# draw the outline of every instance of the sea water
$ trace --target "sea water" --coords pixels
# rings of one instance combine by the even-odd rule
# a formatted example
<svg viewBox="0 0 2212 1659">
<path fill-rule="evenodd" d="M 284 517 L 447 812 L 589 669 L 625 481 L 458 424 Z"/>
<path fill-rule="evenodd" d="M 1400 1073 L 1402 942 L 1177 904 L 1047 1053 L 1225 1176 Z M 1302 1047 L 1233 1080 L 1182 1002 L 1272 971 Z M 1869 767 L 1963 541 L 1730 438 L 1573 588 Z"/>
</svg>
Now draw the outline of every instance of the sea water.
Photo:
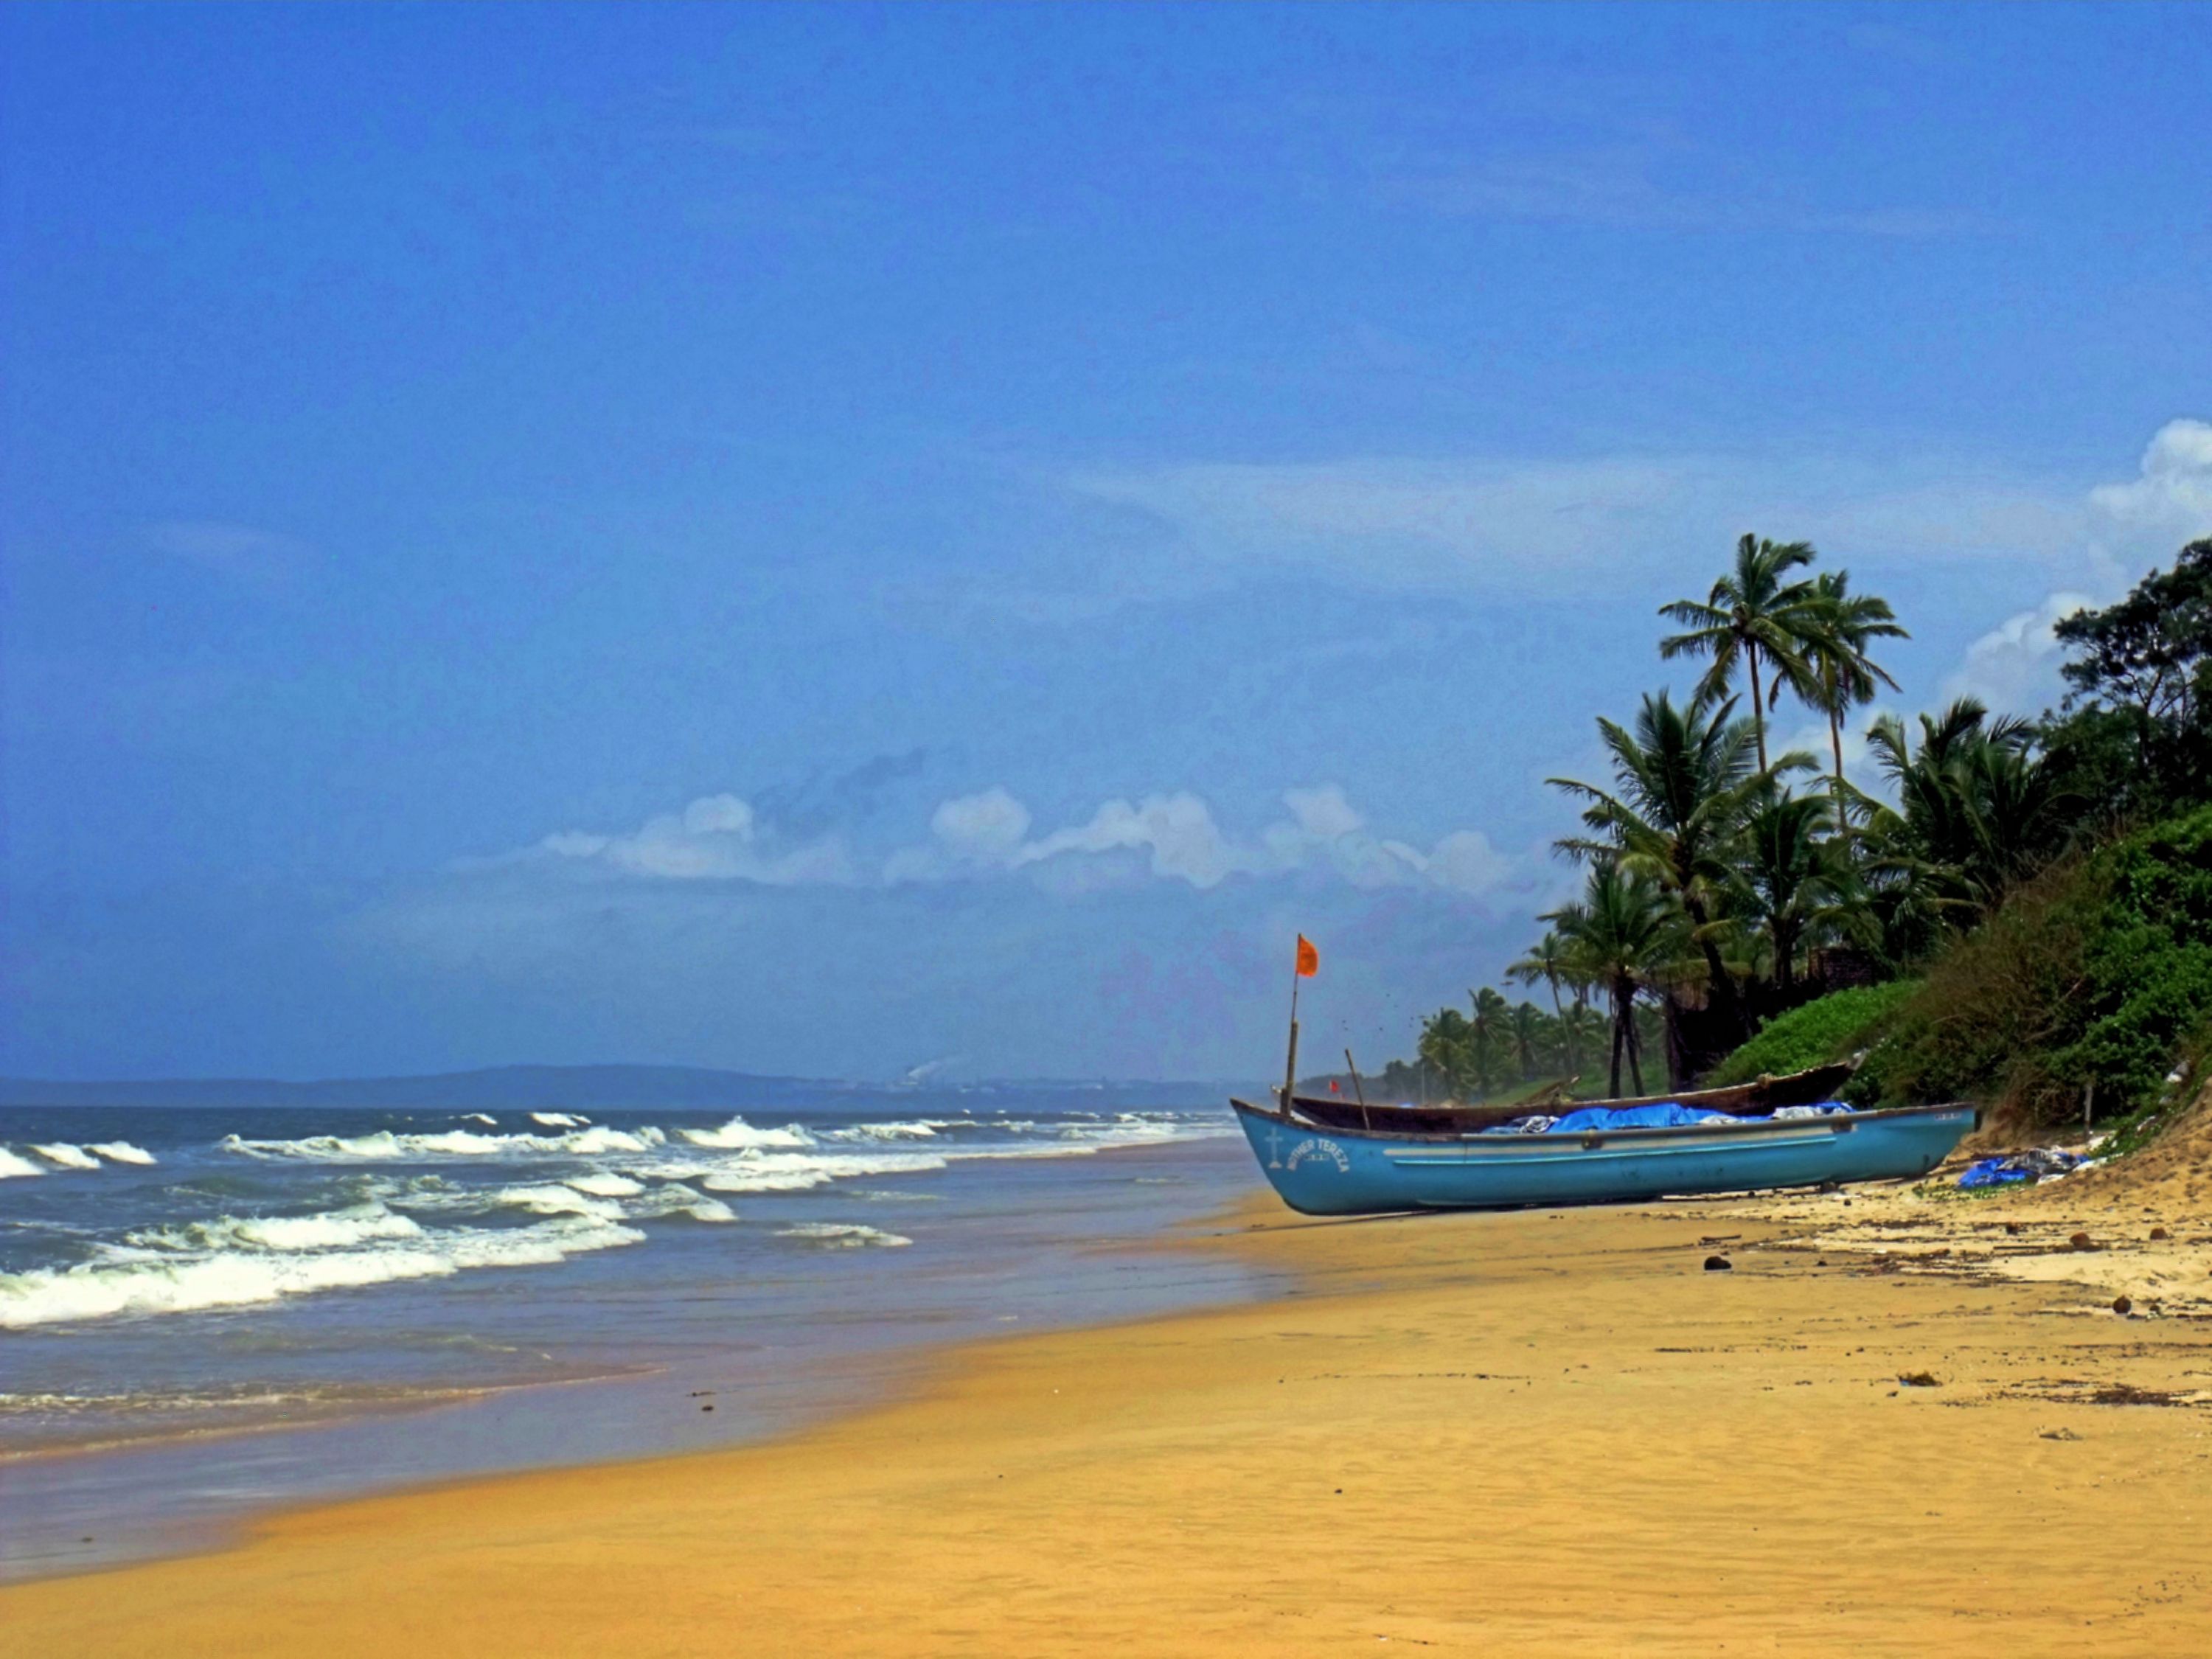
<svg viewBox="0 0 2212 1659">
<path fill-rule="evenodd" d="M 929 1343 L 1128 1316 L 1261 1293 L 1262 1276 L 1222 1257 L 1149 1248 L 1174 1223 L 1201 1217 L 1255 1182 L 1224 1108 L 1141 1104 L 1094 1091 L 999 1089 L 834 1100 L 772 1114 L 660 1109 L 584 1112 L 221 1107 L 0 1109 L 0 1576 L 57 1572 L 191 1545 L 258 1507 L 463 1474 L 731 1443 L 860 1402 L 899 1376 Z"/>
</svg>

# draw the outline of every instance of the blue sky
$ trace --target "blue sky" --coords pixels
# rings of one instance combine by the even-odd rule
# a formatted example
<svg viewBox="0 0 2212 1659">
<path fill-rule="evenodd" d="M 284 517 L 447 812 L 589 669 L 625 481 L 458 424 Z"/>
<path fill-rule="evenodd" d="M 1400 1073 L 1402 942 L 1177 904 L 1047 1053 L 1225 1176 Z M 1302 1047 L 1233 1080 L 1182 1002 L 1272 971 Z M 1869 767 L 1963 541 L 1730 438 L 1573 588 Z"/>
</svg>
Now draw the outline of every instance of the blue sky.
<svg viewBox="0 0 2212 1659">
<path fill-rule="evenodd" d="M 51 1076 L 343 1073 L 618 1059 L 878 1078 L 938 1058 L 955 1074 L 1255 1075 L 1273 1063 L 1293 931 L 1322 941 L 1308 1048 L 1406 1052 L 1417 1012 L 1496 977 L 1566 878 L 1544 849 L 1570 817 L 1544 777 L 1596 769 L 1591 720 L 1663 683 L 1655 607 L 1708 584 L 1741 532 L 1806 538 L 1895 604 L 1915 636 L 1890 658 L 1907 709 L 1967 690 L 2029 710 L 2053 696 L 2049 624 L 2212 530 L 2212 23 L 2196 8 L 92 9 L 0 10 L 0 1071 Z"/>
</svg>

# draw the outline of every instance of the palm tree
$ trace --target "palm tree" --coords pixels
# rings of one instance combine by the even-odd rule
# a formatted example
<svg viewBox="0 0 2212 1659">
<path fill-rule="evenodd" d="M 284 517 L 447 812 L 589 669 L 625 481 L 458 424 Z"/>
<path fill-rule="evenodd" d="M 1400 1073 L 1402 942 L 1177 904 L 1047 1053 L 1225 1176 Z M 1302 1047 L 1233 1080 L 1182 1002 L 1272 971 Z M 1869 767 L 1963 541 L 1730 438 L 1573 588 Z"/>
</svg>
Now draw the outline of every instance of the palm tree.
<svg viewBox="0 0 2212 1659">
<path fill-rule="evenodd" d="M 1808 701 L 1826 716 L 1830 728 L 1833 763 L 1834 825 L 1838 833 L 1848 830 L 1841 733 L 1843 721 L 1853 707 L 1871 702 L 1876 693 L 1876 681 L 1896 690 L 1894 679 L 1867 654 L 1869 643 L 1878 638 L 1909 638 L 1908 631 L 1896 623 L 1891 605 L 1878 596 L 1850 594 L 1848 570 L 1820 574 L 1813 583 L 1818 606 L 1817 629 L 1804 651 L 1814 678 L 1814 694 Z"/>
<path fill-rule="evenodd" d="M 1634 1017 L 1635 999 L 1668 961 L 1668 905 L 1655 881 L 1614 859 L 1599 859 L 1590 871 L 1583 899 L 1539 918 L 1555 926 L 1577 967 L 1603 988 L 1612 1008 L 1612 1045 L 1609 1093 L 1620 1097 L 1622 1061 L 1626 1056 L 1637 1094 L 1643 1093 L 1639 1041 Z"/>
<path fill-rule="evenodd" d="M 1446 1007 L 1423 1020 L 1418 1048 L 1419 1057 L 1443 1082 L 1447 1096 L 1456 1096 L 1469 1075 L 1470 1030 L 1467 1019 L 1454 1008 Z"/>
<path fill-rule="evenodd" d="M 1682 709 L 1664 692 L 1645 696 L 1632 731 L 1601 717 L 1597 724 L 1613 764 L 1615 792 L 1568 778 L 1547 781 L 1587 802 L 1582 817 L 1596 836 L 1563 838 L 1556 846 L 1574 856 L 1614 860 L 1651 881 L 1680 908 L 1706 969 L 1708 995 L 1723 1035 L 1741 1040 L 1743 1024 L 1736 989 L 1719 948 L 1725 928 L 1720 905 L 1733 878 L 1732 843 L 1758 790 L 1771 775 L 1764 766 L 1753 770 L 1750 728 L 1733 717 L 1735 698 L 1711 704 L 1701 693 Z M 1809 757 L 1793 752 L 1779 763 L 1785 771 L 1811 765 Z"/>
<path fill-rule="evenodd" d="M 1508 965 L 1504 977 L 1530 987 L 1540 980 L 1547 983 L 1553 1000 L 1555 1018 L 1564 1014 L 1559 989 L 1563 980 L 1563 946 L 1555 931 L 1547 930 L 1523 957 Z"/>
<path fill-rule="evenodd" d="M 1884 716 L 1868 732 L 1870 746 L 1898 793 L 1897 807 L 1867 801 L 1868 872 L 1883 910 L 1893 958 L 1925 947 L 1946 925 L 1969 926 L 1998 905 L 2007 889 L 2063 847 L 2075 803 L 2057 786 L 2049 765 L 2032 750 L 2033 730 L 2014 716 L 1990 720 L 1984 705 L 1967 697 L 1934 715 L 1922 714 L 1917 750 L 1902 720 Z"/>
<path fill-rule="evenodd" d="M 1579 997 L 1569 1003 L 1560 1015 L 1558 1022 L 1562 1038 L 1565 1068 L 1571 1077 L 1579 1077 L 1582 1066 L 1581 1054 L 1585 1039 L 1595 1036 L 1598 1017 L 1585 1000 Z"/>
<path fill-rule="evenodd" d="M 1777 999 L 1786 1007 L 1796 983 L 1796 965 L 1801 945 L 1820 929 L 1839 921 L 1854 889 L 1850 866 L 1839 843 L 1829 835 L 1829 805 L 1817 795 L 1797 797 L 1781 788 L 1765 791 L 1745 825 L 1738 852 L 1731 903 L 1737 915 L 1765 934 Z"/>
<path fill-rule="evenodd" d="M 1472 1053 L 1480 1097 L 1486 1099 L 1491 1091 L 1493 1062 L 1504 1037 L 1510 1008 L 1504 997 L 1489 987 L 1468 992 L 1474 1012 L 1469 1027 L 1472 1034 Z"/>
<path fill-rule="evenodd" d="M 1510 1015 L 1510 1028 L 1522 1080 L 1527 1082 L 1535 1078 L 1539 1067 L 1540 1048 L 1547 1034 L 1546 1027 L 1550 1023 L 1535 1005 L 1524 1001 L 1513 1006 Z"/>
<path fill-rule="evenodd" d="M 1698 689 L 1702 698 L 1716 700 L 1726 692 L 1740 663 L 1747 670 L 1751 692 L 1751 716 L 1759 770 L 1769 769 L 1763 712 L 1787 683 L 1809 696 L 1817 680 L 1804 653 L 1818 633 L 1821 603 L 1812 583 L 1803 579 L 1784 581 L 1789 571 L 1810 564 L 1815 554 L 1808 543 L 1778 544 L 1747 534 L 1739 540 L 1734 569 L 1715 581 L 1705 601 L 1682 599 L 1662 607 L 1659 614 L 1688 630 L 1661 641 L 1662 659 L 1711 655 L 1711 664 Z M 1775 672 L 1771 696 L 1762 690 L 1761 660 Z"/>
</svg>

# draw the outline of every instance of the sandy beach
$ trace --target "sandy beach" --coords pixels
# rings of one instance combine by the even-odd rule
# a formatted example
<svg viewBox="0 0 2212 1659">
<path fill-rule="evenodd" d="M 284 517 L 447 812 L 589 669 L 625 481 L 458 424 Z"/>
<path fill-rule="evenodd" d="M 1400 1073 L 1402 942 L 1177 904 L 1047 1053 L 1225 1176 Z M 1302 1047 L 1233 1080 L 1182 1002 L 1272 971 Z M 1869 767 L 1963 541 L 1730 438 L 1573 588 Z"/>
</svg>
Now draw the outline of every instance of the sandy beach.
<svg viewBox="0 0 2212 1659">
<path fill-rule="evenodd" d="M 2119 1189 L 2058 1186 L 1972 1204 L 1889 1189 L 1629 1210 L 1306 1223 L 1261 1198 L 1184 1245 L 1246 1252 L 1299 1273 L 1299 1289 L 1275 1303 L 951 1349 L 935 1357 L 909 1396 L 788 1440 L 750 1449 L 476 1482 L 278 1516 L 234 1548 L 0 1591 L 10 1650 L 25 1655 L 773 1654 L 1340 1653 L 1394 1644 L 1487 1653 L 2191 1654 L 2212 1640 L 2212 1341 L 2203 1297 L 2212 1247 L 2183 1176 Z M 2130 1283 L 2147 1304 L 2114 1314 L 2112 1285 Z"/>
</svg>

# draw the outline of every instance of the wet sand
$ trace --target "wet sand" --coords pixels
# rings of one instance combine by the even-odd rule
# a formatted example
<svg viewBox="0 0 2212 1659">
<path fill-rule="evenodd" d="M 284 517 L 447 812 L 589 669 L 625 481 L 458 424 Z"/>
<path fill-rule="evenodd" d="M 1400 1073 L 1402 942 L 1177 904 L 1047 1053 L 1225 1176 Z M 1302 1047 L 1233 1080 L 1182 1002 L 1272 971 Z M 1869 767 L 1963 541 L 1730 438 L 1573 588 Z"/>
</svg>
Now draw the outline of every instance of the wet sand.
<svg viewBox="0 0 2212 1659">
<path fill-rule="evenodd" d="M 22 1655 L 769 1655 L 1338 1654 L 1401 1645 L 1480 1654 L 2182 1655 L 2212 1651 L 2212 1226 L 2189 1182 L 2115 1194 L 2087 1177 L 1982 1203 L 1887 1190 L 1626 1210 L 1305 1223 L 1265 1198 L 1189 1243 L 1297 1269 L 1301 1288 L 1270 1304 L 960 1347 L 937 1355 L 910 1395 L 775 1444 L 490 1480 L 281 1515 L 221 1553 L 0 1589 L 0 1630 Z M 2163 1287 L 2122 1316 L 2108 1304 L 2129 1277 Z M 2085 1225 L 2106 1249 L 2070 1248 Z"/>
</svg>

